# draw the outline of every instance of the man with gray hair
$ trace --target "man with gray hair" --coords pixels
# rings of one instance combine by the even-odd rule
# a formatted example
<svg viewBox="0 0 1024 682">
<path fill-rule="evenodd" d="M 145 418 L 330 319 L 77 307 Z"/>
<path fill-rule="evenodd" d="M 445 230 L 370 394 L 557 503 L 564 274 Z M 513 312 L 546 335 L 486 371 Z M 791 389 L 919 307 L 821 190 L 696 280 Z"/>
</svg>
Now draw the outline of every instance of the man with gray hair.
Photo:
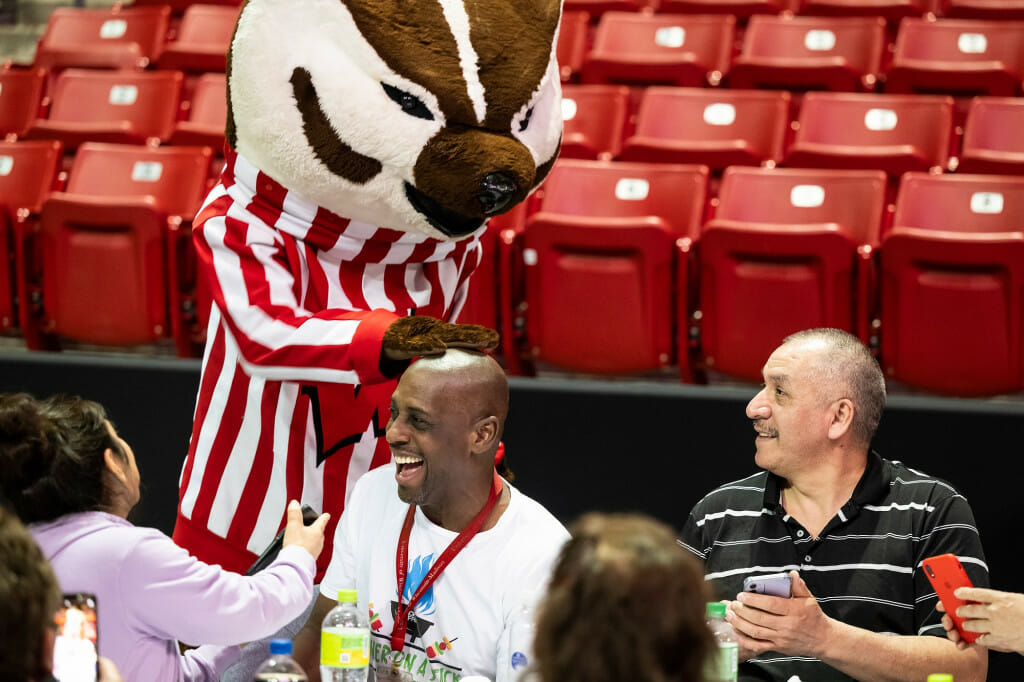
<svg viewBox="0 0 1024 682">
<path fill-rule="evenodd" d="M 755 462 L 763 471 L 713 490 L 693 508 L 683 528 L 681 543 L 703 561 L 714 595 L 729 602 L 727 618 L 736 631 L 740 646 L 740 680 L 864 680 L 921 681 L 931 672 L 952 673 L 957 682 L 985 680 L 988 665 L 986 650 L 958 650 L 945 636 L 935 594 L 920 566 L 923 558 L 946 553 L 956 554 L 976 586 L 988 586 L 988 570 L 971 509 L 965 499 L 947 483 L 875 454 L 869 447 L 885 404 L 885 378 L 869 350 L 854 336 L 837 329 L 814 329 L 791 335 L 771 355 L 763 368 L 764 386 L 745 409 L 755 431 Z M 742 591 L 744 577 L 787 572 L 792 582 L 791 598 Z"/>
</svg>

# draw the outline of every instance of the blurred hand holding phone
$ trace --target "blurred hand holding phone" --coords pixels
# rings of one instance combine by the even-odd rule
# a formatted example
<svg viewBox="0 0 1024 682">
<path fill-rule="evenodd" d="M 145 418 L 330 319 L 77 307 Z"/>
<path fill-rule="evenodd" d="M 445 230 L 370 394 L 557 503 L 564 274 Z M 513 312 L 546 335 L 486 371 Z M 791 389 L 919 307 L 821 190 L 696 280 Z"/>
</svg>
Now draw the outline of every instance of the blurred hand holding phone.
<svg viewBox="0 0 1024 682">
<path fill-rule="evenodd" d="M 98 682 L 98 628 L 96 599 L 94 595 L 85 593 L 63 594 L 63 602 L 55 615 L 56 633 L 54 648 L 53 676 L 62 682 Z"/>
<path fill-rule="evenodd" d="M 777 573 L 757 576 L 749 576 L 743 580 L 743 591 L 786 598 L 792 597 L 792 581 L 791 576 L 787 573 Z"/>
<path fill-rule="evenodd" d="M 980 633 L 965 631 L 962 626 L 964 619 L 956 615 L 956 611 L 961 605 L 972 603 L 954 597 L 954 591 L 960 587 L 969 587 L 973 586 L 962 565 L 955 555 L 947 553 L 924 559 L 922 563 L 925 574 L 929 580 L 947 613 L 954 623 L 962 640 L 969 643 L 974 643 Z"/>
</svg>

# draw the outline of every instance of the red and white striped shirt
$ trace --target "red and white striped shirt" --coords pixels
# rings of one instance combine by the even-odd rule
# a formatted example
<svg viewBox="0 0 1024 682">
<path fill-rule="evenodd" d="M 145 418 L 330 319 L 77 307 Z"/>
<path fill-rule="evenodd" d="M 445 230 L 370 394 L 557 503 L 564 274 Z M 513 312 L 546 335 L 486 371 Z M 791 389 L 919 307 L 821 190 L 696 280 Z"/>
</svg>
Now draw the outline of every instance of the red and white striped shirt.
<svg viewBox="0 0 1024 682">
<path fill-rule="evenodd" d="M 396 380 L 381 375 L 379 363 L 383 333 L 397 317 L 416 313 L 453 321 L 465 300 L 469 276 L 480 261 L 480 231 L 458 242 L 445 242 L 341 218 L 298 197 L 230 151 L 219 185 L 212 190 L 196 220 L 194 236 L 200 275 L 211 284 L 213 303 L 189 450 L 181 476 L 174 540 L 201 559 L 243 573 L 283 526 L 287 501 L 294 498 L 332 515 L 318 567 L 318 581 L 329 562 L 335 526 L 354 482 L 369 469 L 389 462 L 390 454 L 383 433 Z"/>
</svg>

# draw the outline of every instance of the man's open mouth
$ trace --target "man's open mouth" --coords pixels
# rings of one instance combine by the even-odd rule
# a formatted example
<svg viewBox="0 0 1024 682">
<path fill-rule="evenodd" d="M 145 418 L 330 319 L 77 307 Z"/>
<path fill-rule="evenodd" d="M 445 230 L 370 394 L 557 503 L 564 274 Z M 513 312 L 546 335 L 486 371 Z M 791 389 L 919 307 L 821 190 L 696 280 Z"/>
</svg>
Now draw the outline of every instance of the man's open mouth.
<svg viewBox="0 0 1024 682">
<path fill-rule="evenodd" d="M 393 454 L 396 465 L 396 473 L 397 477 L 402 478 L 409 476 L 421 468 L 424 461 L 422 457 L 411 455 L 403 455 Z"/>
<path fill-rule="evenodd" d="M 406 182 L 404 184 L 406 196 L 412 206 L 425 217 L 430 225 L 449 237 L 463 237 L 477 230 L 484 222 L 482 218 L 465 216 L 446 209 L 433 199 Z"/>
</svg>

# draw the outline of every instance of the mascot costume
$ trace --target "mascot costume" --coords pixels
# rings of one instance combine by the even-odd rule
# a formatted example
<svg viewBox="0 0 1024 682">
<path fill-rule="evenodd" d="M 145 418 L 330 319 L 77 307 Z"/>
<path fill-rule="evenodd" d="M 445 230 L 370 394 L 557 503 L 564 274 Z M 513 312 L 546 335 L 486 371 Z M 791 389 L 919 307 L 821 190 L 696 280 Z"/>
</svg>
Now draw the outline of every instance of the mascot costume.
<svg viewBox="0 0 1024 682">
<path fill-rule="evenodd" d="M 488 218 L 514 208 L 542 181 L 556 157 L 561 135 L 560 87 L 554 49 L 560 13 L 560 0 L 248 0 L 242 7 L 228 56 L 228 108 L 226 166 L 194 223 L 200 275 L 211 288 L 213 303 L 189 450 L 182 474 L 174 540 L 201 559 L 243 573 L 283 526 L 287 501 L 294 498 L 332 515 L 318 569 L 318 582 L 332 554 L 333 530 L 354 482 L 364 473 L 391 460 L 384 434 L 395 378 L 414 356 L 443 352 L 446 347 L 494 348 L 498 335 L 487 328 L 455 323 L 481 250 L 480 238 Z"/>
</svg>

